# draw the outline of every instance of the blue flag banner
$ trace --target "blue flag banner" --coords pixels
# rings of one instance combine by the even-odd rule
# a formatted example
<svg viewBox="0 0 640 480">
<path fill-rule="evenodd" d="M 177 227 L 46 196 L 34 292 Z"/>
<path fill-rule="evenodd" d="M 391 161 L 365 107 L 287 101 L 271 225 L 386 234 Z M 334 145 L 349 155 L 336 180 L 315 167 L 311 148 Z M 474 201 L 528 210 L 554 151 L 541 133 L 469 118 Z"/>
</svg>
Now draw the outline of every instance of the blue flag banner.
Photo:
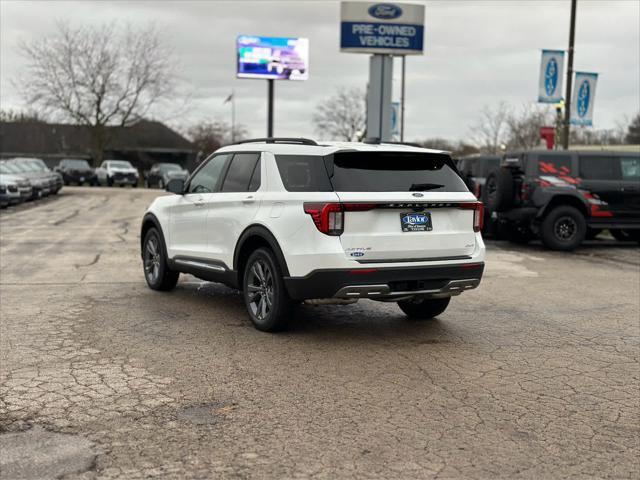
<svg viewBox="0 0 640 480">
<path fill-rule="evenodd" d="M 593 113 L 598 73 L 576 72 L 575 75 L 571 106 L 571 110 L 570 123 L 575 125 L 590 126 L 593 124 Z"/>
<path fill-rule="evenodd" d="M 564 63 L 564 51 L 558 50 L 542 50 L 542 54 L 539 81 L 538 102 L 545 103 L 558 103 L 563 99 L 562 94 Z"/>
</svg>

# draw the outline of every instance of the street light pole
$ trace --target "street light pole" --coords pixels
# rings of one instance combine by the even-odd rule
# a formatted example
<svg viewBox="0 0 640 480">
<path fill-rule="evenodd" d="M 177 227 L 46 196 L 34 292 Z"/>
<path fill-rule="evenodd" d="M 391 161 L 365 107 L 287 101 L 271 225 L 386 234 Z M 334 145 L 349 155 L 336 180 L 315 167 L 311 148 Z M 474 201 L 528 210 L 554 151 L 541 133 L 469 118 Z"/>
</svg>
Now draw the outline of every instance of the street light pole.
<svg viewBox="0 0 640 480">
<path fill-rule="evenodd" d="M 577 0 L 571 0 L 570 32 L 569 39 L 568 60 L 567 79 L 566 83 L 565 106 L 563 132 L 563 147 L 566 151 L 569 147 L 570 122 L 571 108 L 572 81 L 573 73 L 574 43 L 575 33 L 575 25 Z"/>
</svg>

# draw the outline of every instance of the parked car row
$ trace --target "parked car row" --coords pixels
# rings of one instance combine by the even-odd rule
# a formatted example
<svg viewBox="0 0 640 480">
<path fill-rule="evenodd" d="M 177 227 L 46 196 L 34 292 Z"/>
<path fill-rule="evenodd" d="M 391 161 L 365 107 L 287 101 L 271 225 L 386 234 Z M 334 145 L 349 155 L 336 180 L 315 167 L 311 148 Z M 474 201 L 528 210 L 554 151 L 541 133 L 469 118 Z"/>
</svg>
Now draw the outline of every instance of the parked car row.
<svg viewBox="0 0 640 480">
<path fill-rule="evenodd" d="M 122 186 L 129 185 L 135 188 L 139 185 L 140 178 L 139 171 L 127 160 L 105 160 L 94 171 L 86 160 L 76 159 L 63 159 L 55 169 L 62 175 L 65 185 L 75 184 L 80 185 L 87 184 L 93 186 Z M 144 172 L 144 185 L 148 188 L 156 187 L 164 189 L 170 180 L 175 178 L 186 180 L 189 172 L 178 164 L 165 162 L 152 165 L 151 169 Z"/>
<path fill-rule="evenodd" d="M 593 238 L 606 228 L 618 241 L 640 241 L 640 154 L 635 152 L 593 151 L 511 151 L 502 156 L 475 156 L 458 159 L 457 167 L 469 189 L 486 205 L 485 232 L 517 242 L 524 243 L 537 237 L 549 248 L 557 250 L 574 250 L 586 239 Z"/>
<path fill-rule="evenodd" d="M 52 172 L 41 159 L 23 157 L 0 161 L 0 207 L 4 208 L 8 206 L 57 194 L 63 186 L 62 177 L 56 172 Z"/>
</svg>

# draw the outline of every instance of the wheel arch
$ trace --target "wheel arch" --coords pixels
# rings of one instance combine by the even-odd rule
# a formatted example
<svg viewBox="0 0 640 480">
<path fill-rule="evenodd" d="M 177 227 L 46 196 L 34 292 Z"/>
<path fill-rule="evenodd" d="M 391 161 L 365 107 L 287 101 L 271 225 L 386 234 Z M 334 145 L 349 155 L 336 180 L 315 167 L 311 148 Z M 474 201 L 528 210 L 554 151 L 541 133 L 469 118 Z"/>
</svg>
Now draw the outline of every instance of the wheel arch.
<svg viewBox="0 0 640 480">
<path fill-rule="evenodd" d="M 237 272 L 238 278 L 238 285 L 242 285 L 242 280 L 241 276 L 247 259 L 248 259 L 249 253 L 260 247 L 268 247 L 274 252 L 284 276 L 288 278 L 289 272 L 285 257 L 277 240 L 271 231 L 263 225 L 255 224 L 246 228 L 240 236 L 235 249 L 233 259 L 233 269 Z"/>
<path fill-rule="evenodd" d="M 159 221 L 153 213 L 149 212 L 144 215 L 141 225 L 140 236 L 140 251 L 142 256 L 143 246 L 145 236 L 150 229 L 155 227 L 159 232 L 162 238 L 162 242 L 166 244 L 164 238 L 164 234 L 161 226 Z"/>
<path fill-rule="evenodd" d="M 585 219 L 589 217 L 589 209 L 585 201 L 581 198 L 579 196 L 562 194 L 564 195 L 555 195 L 545 204 L 536 217 L 540 219 L 542 218 L 556 207 L 565 205 L 574 207 L 580 211 L 585 217 Z"/>
</svg>

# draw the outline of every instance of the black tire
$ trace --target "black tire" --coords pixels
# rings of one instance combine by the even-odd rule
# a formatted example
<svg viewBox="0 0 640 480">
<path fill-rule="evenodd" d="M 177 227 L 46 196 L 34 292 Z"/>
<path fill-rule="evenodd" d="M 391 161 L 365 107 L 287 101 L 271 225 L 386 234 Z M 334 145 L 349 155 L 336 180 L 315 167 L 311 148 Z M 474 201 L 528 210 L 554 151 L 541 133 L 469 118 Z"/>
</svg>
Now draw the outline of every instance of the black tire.
<svg viewBox="0 0 640 480">
<path fill-rule="evenodd" d="M 571 206 L 564 205 L 552 209 L 544 218 L 541 224 L 540 231 L 540 237 L 544 245 L 553 250 L 570 251 L 579 247 L 585 238 L 587 230 L 586 220 L 583 214 L 577 209 Z"/>
<path fill-rule="evenodd" d="M 111 177 L 107 177 L 107 185 L 110 187 L 112 187 L 114 183 L 113 179 Z"/>
<path fill-rule="evenodd" d="M 619 241 L 628 242 L 634 242 L 632 241 L 640 242 L 640 230 L 611 229 L 610 232 L 615 239 Z"/>
<path fill-rule="evenodd" d="M 144 275 L 148 285 L 151 289 L 161 291 L 168 291 L 173 289 L 177 284 L 179 277 L 179 273 L 170 269 L 167 264 L 167 260 L 166 249 L 163 238 L 156 228 L 151 228 L 145 235 L 142 254 Z"/>
<path fill-rule="evenodd" d="M 132 188 L 137 188 L 138 186 L 137 182 L 136 184 L 135 182 L 133 185 L 132 183 Z"/>
<path fill-rule="evenodd" d="M 243 296 L 249 317 L 255 327 L 259 330 L 267 332 L 276 332 L 286 328 L 293 304 L 285 288 L 282 272 L 277 260 L 271 250 L 264 248 L 259 248 L 249 256 L 243 274 Z"/>
<path fill-rule="evenodd" d="M 406 300 L 397 302 L 398 305 L 403 312 L 410 318 L 428 320 L 436 317 L 445 311 L 450 302 L 450 296 L 445 298 L 411 300 Z"/>
<path fill-rule="evenodd" d="M 514 186 L 514 180 L 511 171 L 507 168 L 501 168 L 493 171 L 488 174 L 483 191 L 483 196 L 484 202 L 488 210 L 500 212 L 505 211 L 511 208 L 513 204 Z"/>
</svg>

